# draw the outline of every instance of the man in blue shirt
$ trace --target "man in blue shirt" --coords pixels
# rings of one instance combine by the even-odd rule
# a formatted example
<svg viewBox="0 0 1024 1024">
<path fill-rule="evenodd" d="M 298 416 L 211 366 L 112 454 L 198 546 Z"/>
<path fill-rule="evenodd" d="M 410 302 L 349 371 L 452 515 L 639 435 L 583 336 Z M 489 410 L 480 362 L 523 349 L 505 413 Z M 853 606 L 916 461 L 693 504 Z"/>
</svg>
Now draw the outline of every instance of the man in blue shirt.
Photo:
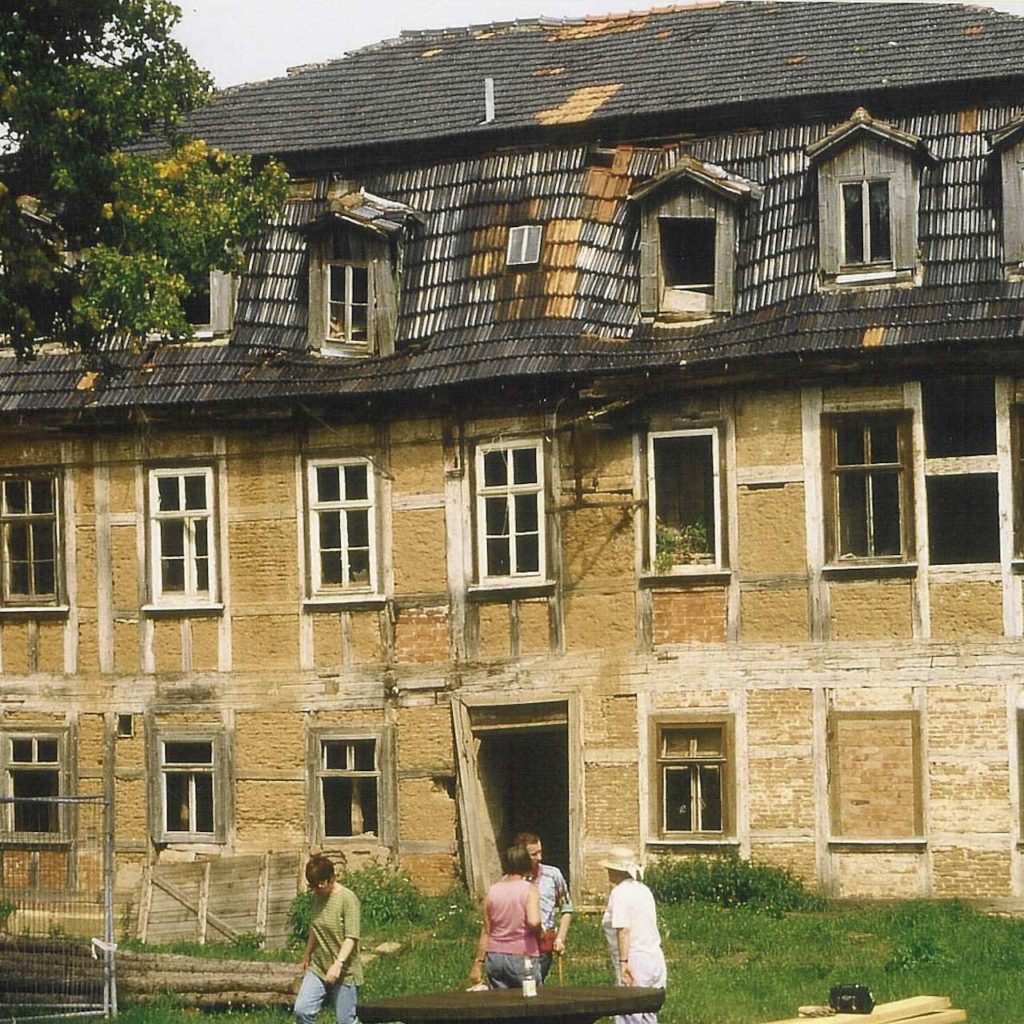
<svg viewBox="0 0 1024 1024">
<path fill-rule="evenodd" d="M 520 832 L 514 839 L 514 844 L 524 846 L 534 865 L 534 875 L 532 880 L 539 890 L 542 926 L 544 930 L 540 942 L 541 947 L 540 966 L 542 979 L 546 978 L 552 963 L 553 953 L 561 956 L 564 952 L 573 909 L 567 883 L 561 871 L 556 867 L 542 862 L 543 852 L 542 842 L 536 834 L 529 832 Z"/>
</svg>

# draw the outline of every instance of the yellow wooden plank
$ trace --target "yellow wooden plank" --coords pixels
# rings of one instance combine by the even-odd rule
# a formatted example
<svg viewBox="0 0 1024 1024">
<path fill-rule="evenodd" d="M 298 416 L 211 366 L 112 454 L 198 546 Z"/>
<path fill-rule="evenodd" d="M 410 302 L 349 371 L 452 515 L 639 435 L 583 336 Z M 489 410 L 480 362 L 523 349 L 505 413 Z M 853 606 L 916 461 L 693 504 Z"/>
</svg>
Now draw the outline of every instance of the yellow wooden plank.
<svg viewBox="0 0 1024 1024">
<path fill-rule="evenodd" d="M 892 1002 L 877 1004 L 871 1014 L 860 1014 L 842 1013 L 823 1018 L 831 1024 L 896 1024 L 896 1022 L 911 1021 L 917 1024 L 922 1015 L 931 1014 L 949 1009 L 951 1004 L 950 997 L 922 995 Z M 768 1024 L 807 1024 L 811 1018 L 801 1017 L 794 1017 L 770 1022 Z M 929 1024 L 945 1024 L 930 1018 L 925 1017 Z M 956 1009 L 955 1013 L 963 1013 Z M 966 1018 L 955 1018 L 961 1020 Z"/>
</svg>

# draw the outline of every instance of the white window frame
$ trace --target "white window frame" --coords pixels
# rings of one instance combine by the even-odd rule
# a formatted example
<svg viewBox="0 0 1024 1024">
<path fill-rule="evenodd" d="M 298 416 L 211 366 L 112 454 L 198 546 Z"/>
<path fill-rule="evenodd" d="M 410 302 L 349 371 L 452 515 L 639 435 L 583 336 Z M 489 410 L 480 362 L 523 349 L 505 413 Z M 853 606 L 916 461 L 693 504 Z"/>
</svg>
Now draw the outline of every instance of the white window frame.
<svg viewBox="0 0 1024 1024">
<path fill-rule="evenodd" d="M 366 458 L 323 459 L 309 459 L 307 466 L 308 531 L 311 593 L 315 598 L 349 594 L 367 594 L 374 595 L 379 593 L 379 579 L 377 529 L 377 482 L 373 462 Z M 367 474 L 367 497 L 363 499 L 350 499 L 343 497 L 335 501 L 320 500 L 317 478 L 318 469 L 335 468 L 339 470 L 343 487 L 345 478 L 344 469 L 349 466 L 364 466 Z M 341 550 L 343 583 L 339 584 L 324 584 L 323 579 L 319 524 L 323 514 L 338 514 L 340 518 Z M 368 519 L 369 581 L 365 584 L 347 582 L 350 568 L 350 548 L 348 542 L 348 524 L 349 512 L 365 511 Z"/>
<path fill-rule="evenodd" d="M 159 843 L 223 843 L 226 809 L 223 797 L 223 773 L 225 769 L 222 736 L 219 732 L 181 731 L 161 731 L 156 736 L 156 758 L 157 816 L 155 838 Z M 168 795 L 167 784 L 169 775 L 189 775 L 189 829 L 184 831 L 168 829 Z M 211 757 L 209 764 L 201 762 L 166 762 L 166 747 L 168 743 L 205 744 L 210 745 Z M 197 801 L 195 775 L 210 775 L 212 830 L 206 831 L 197 829 Z"/>
<path fill-rule="evenodd" d="M 547 571 L 546 536 L 546 508 L 544 446 L 540 439 L 522 440 L 490 443 L 477 446 L 475 457 L 476 513 L 477 518 L 478 574 L 482 584 L 504 584 L 546 580 Z M 536 453 L 537 481 L 526 484 L 509 483 L 503 486 L 485 486 L 484 464 L 487 453 L 502 451 L 510 454 L 509 460 L 510 472 L 513 462 L 512 451 L 531 449 Z M 515 498 L 524 495 L 535 495 L 537 504 L 538 567 L 536 571 L 517 571 L 516 567 L 518 563 Z M 509 574 L 493 574 L 488 563 L 486 506 L 489 499 L 493 500 L 504 497 L 509 527 Z"/>
<path fill-rule="evenodd" d="M 19 771 L 40 772 L 56 771 L 58 782 L 56 797 L 65 798 L 68 794 L 70 767 L 70 751 L 67 728 L 16 728 L 0 732 L 0 795 L 10 798 L 14 797 L 14 773 Z M 65 841 L 69 838 L 70 824 L 67 805 L 61 802 L 57 804 L 57 831 L 15 830 L 15 806 L 11 804 L 5 805 L 0 816 L 0 825 L 6 836 L 21 843 Z M 55 761 L 39 762 L 36 757 L 39 740 L 56 742 L 57 746 L 57 756 Z M 13 745 L 16 741 L 31 742 L 34 756 L 32 761 L 15 761 L 13 755 Z"/>
<path fill-rule="evenodd" d="M 62 541 L 59 475 L 51 470 L 31 470 L 0 473 L 0 536 L 2 540 L 2 604 L 7 607 L 24 607 L 52 606 L 60 604 L 62 589 Z M 30 529 L 28 559 L 29 593 L 16 593 L 12 590 L 10 527 L 19 523 L 34 525 L 41 522 L 50 522 L 53 551 L 53 591 L 48 593 L 35 592 L 34 579 L 37 559 L 33 557 L 34 546 Z M 24 512 L 10 512 L 7 506 L 7 483 L 17 481 L 26 482 L 28 499 L 31 504 L 32 481 L 45 481 L 50 485 L 52 511 L 41 514 L 29 509 Z"/>
<path fill-rule="evenodd" d="M 330 259 L 324 263 L 323 295 L 325 335 L 324 340 L 326 349 L 337 346 L 348 352 L 356 350 L 369 352 L 373 330 L 373 312 L 372 275 L 370 266 L 367 261 L 347 259 Z M 353 270 L 362 270 L 366 277 L 366 325 L 363 337 L 352 338 L 352 313 L 354 305 L 352 298 L 353 293 L 352 284 Z M 331 284 L 332 270 L 339 267 L 344 270 L 346 286 L 343 304 L 344 312 L 344 329 L 341 334 L 331 334 L 331 305 L 342 300 L 332 300 Z"/>
<path fill-rule="evenodd" d="M 529 224 L 510 227 L 508 237 L 506 265 L 510 267 L 535 265 L 539 263 L 543 234 L 543 226 L 536 224 Z"/>
<path fill-rule="evenodd" d="M 367 836 L 374 836 L 380 841 L 383 819 L 382 737 L 376 733 L 356 733 L 341 731 L 317 731 L 313 738 L 314 748 L 313 788 L 315 841 L 328 842 L 355 840 L 365 840 Z M 355 832 L 348 834 L 326 834 L 326 814 L 323 785 L 324 781 L 333 778 L 360 779 L 373 779 L 377 785 L 375 794 L 377 826 L 376 832 Z M 373 743 L 374 768 L 370 770 L 357 770 L 354 764 L 354 748 L 348 750 L 350 765 L 342 769 L 326 767 L 327 743 L 351 744 L 368 742 Z"/>
<path fill-rule="evenodd" d="M 651 572 L 658 572 L 655 568 L 657 555 L 657 484 L 655 466 L 655 446 L 657 441 L 664 439 L 692 437 L 710 437 L 712 442 L 712 476 L 714 519 L 714 559 L 706 563 L 687 565 L 674 565 L 669 572 L 676 575 L 722 571 L 725 566 L 723 558 L 723 516 L 721 486 L 721 464 L 720 431 L 715 426 L 671 431 L 653 431 L 648 434 L 647 459 L 647 482 L 649 509 L 648 520 L 648 562 Z"/>
<path fill-rule="evenodd" d="M 151 590 L 154 604 L 171 607 L 182 606 L 213 605 L 217 600 L 218 586 L 216 497 L 214 469 L 209 466 L 179 467 L 153 468 L 149 472 L 149 531 Z M 163 552 L 160 527 L 163 522 L 181 521 L 183 530 L 184 587 L 182 591 L 165 591 L 162 569 Z M 200 476 L 205 480 L 206 504 L 203 510 L 189 510 L 184 507 L 184 478 Z M 207 589 L 200 589 L 198 578 L 198 555 L 196 547 L 196 524 L 201 521 L 207 523 Z M 159 511 L 159 481 L 177 477 L 182 508 L 173 510 Z"/>
</svg>

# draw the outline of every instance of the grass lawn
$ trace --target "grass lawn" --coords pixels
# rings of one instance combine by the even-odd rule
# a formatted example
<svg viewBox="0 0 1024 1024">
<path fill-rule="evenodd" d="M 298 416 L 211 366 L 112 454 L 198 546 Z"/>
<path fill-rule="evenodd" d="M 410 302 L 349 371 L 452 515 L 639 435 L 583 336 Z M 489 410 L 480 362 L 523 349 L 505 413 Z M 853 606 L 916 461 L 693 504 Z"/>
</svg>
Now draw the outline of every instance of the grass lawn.
<svg viewBox="0 0 1024 1024">
<path fill-rule="evenodd" d="M 957 903 L 919 902 L 891 906 L 788 914 L 780 918 L 700 903 L 658 908 L 669 973 L 665 1007 L 658 1018 L 664 1024 L 753 1024 L 796 1015 L 798 1005 L 826 1003 L 829 989 L 835 983 L 867 983 L 879 1003 L 918 994 L 947 995 L 977 1024 L 1021 1024 L 1024 1009 L 1024 921 L 981 915 Z M 367 966 L 364 999 L 420 991 L 443 991 L 465 986 L 479 922 L 457 905 L 433 923 L 375 931 L 370 942 L 403 937 L 408 944 L 401 954 L 379 958 Z M 610 984 L 611 969 L 598 915 L 578 914 L 570 931 L 570 947 L 563 965 L 566 985 Z M 158 1006 L 122 1008 L 122 1024 L 178 1024 L 193 1016 L 170 1002 Z M 285 1024 L 286 1012 L 260 1012 L 221 1015 L 217 1024 Z M 558 984 L 554 968 L 548 984 Z"/>
</svg>

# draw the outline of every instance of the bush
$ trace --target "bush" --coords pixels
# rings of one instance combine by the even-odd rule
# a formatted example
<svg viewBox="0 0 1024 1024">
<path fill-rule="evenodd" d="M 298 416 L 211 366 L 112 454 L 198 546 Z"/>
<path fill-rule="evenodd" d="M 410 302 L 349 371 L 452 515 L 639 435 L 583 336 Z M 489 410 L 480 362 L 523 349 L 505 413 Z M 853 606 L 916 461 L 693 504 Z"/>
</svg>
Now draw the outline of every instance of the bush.
<svg viewBox="0 0 1024 1024">
<path fill-rule="evenodd" d="M 756 911 L 776 916 L 792 911 L 822 910 L 826 902 L 819 896 L 809 891 L 800 879 L 785 869 L 767 865 L 760 865 L 732 856 L 668 858 L 654 862 L 647 870 L 645 880 L 658 901 L 669 904 L 688 902 L 705 902 L 727 907 L 745 906 Z"/>
<path fill-rule="evenodd" d="M 363 927 L 379 927 L 396 924 L 416 924 L 426 919 L 427 900 L 400 869 L 373 859 L 357 870 L 348 872 L 340 880 L 360 898 Z M 290 946 L 300 949 L 305 943 L 309 932 L 312 910 L 312 897 L 309 891 L 298 893 L 289 906 Z"/>
</svg>

